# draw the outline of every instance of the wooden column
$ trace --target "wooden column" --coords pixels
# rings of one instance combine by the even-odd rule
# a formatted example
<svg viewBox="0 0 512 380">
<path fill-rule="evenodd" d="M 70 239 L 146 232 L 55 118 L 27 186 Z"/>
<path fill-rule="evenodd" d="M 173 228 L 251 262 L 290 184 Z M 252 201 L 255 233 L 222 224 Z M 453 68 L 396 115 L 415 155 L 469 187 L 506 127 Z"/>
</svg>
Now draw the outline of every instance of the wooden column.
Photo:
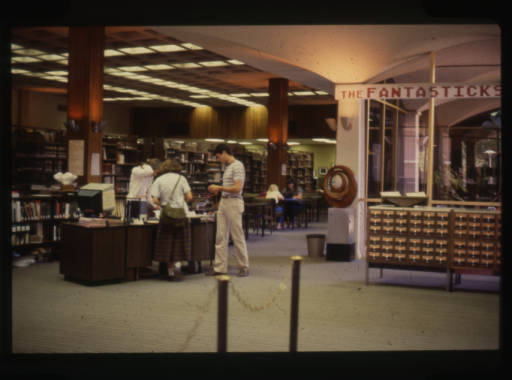
<svg viewBox="0 0 512 380">
<path fill-rule="evenodd" d="M 288 131 L 288 80 L 283 78 L 273 78 L 269 80 L 269 97 L 268 108 L 269 112 L 268 119 L 268 138 L 269 142 L 268 155 L 268 166 L 267 175 L 268 185 L 275 184 L 282 190 L 286 185 L 286 177 L 287 151 L 286 147 Z"/>
<path fill-rule="evenodd" d="M 103 132 L 93 132 L 93 124 L 103 120 L 103 76 L 105 33 L 105 27 L 69 27 L 68 85 L 68 120 L 75 120 L 80 129 L 76 131 L 68 130 L 68 169 L 74 174 L 78 175 L 77 183 L 81 185 L 91 182 L 102 182 L 101 172 L 102 154 L 102 142 Z M 76 152 L 80 152 L 83 145 L 83 159 L 80 164 L 80 157 L 77 157 Z M 98 166 L 93 166 L 93 160 L 98 160 Z"/>
</svg>

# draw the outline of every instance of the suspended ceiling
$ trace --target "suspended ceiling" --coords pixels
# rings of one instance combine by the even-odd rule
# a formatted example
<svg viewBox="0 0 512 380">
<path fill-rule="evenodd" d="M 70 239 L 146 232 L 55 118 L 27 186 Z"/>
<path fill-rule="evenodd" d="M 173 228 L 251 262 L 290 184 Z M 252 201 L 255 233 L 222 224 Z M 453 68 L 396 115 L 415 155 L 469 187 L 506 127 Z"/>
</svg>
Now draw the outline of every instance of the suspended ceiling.
<svg viewBox="0 0 512 380">
<path fill-rule="evenodd" d="M 242 61 L 210 51 L 200 46 L 162 34 L 148 27 L 106 27 L 104 74 L 104 102 L 137 107 L 208 106 L 245 106 L 266 105 L 268 100 L 268 79 L 280 76 L 255 68 Z M 11 61 L 12 84 L 16 88 L 21 88 L 65 94 L 67 86 L 68 27 L 29 27 L 31 28 L 12 28 Z M 332 104 L 335 100 L 327 92 L 290 80 L 289 85 L 289 104 Z"/>
<path fill-rule="evenodd" d="M 266 105 L 268 100 L 268 79 L 275 77 L 286 77 L 290 82 L 289 104 L 333 104 L 335 83 L 374 83 L 391 79 L 398 83 L 428 82 L 430 74 L 430 51 L 436 52 L 436 82 L 485 83 L 499 83 L 501 79 L 501 32 L 499 26 L 492 24 L 476 25 L 359 25 L 195 26 L 106 27 L 104 101 L 136 107 L 153 106 L 163 107 L 208 105 L 217 107 L 230 106 Z M 25 56 L 20 48 L 12 49 L 12 74 L 14 87 L 66 93 L 67 68 L 66 61 L 68 27 L 45 27 L 41 28 L 13 28 L 12 42 L 24 48 L 38 49 L 39 53 L 30 57 L 40 59 L 36 62 L 19 62 Z M 402 101 L 404 108 L 419 111 L 424 110 L 427 104 L 424 100 Z M 145 54 L 128 54 L 125 49 L 131 47 L 146 48 Z M 175 45 L 179 51 L 162 52 L 162 46 Z M 57 54 L 62 57 L 45 57 L 45 53 Z M 468 116 L 477 109 L 468 106 Z M 492 106 L 500 107 L 498 98 Z"/>
</svg>

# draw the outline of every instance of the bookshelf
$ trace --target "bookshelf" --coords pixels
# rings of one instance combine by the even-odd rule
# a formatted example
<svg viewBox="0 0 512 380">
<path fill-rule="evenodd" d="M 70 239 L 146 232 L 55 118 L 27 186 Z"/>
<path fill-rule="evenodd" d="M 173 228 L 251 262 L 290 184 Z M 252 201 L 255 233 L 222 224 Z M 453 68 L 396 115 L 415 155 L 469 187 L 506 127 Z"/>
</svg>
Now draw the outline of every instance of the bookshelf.
<svg viewBox="0 0 512 380">
<path fill-rule="evenodd" d="M 17 190 L 28 191 L 35 184 L 42 188 L 50 189 L 55 183 L 53 175 L 58 172 L 63 172 L 67 171 L 67 148 L 65 140 L 66 130 L 39 129 L 17 126 L 13 126 L 11 139 L 12 153 L 13 158 L 12 163 L 12 188 Z"/>
<path fill-rule="evenodd" d="M 44 193 L 22 194 L 18 191 L 12 191 L 11 196 L 11 249 L 19 256 L 31 254 L 35 255 L 41 261 L 46 261 L 57 257 L 59 245 L 61 239 L 62 233 L 61 223 L 65 221 L 75 221 L 78 217 L 78 206 L 74 192 L 68 193 L 61 192 L 49 193 Z"/>
<path fill-rule="evenodd" d="M 110 183 L 114 184 L 116 195 L 125 197 L 128 192 L 131 170 L 139 163 L 142 158 L 142 144 L 138 144 L 136 136 L 130 136 L 122 137 L 121 136 L 104 136 L 102 144 L 103 148 L 102 177 L 103 183 Z"/>
<path fill-rule="evenodd" d="M 300 152 L 288 152 L 288 158 L 287 175 L 292 178 L 296 180 L 298 186 L 301 186 L 304 191 L 309 191 L 313 190 L 314 186 L 313 173 L 314 153 L 310 152 L 302 151 Z"/>
</svg>

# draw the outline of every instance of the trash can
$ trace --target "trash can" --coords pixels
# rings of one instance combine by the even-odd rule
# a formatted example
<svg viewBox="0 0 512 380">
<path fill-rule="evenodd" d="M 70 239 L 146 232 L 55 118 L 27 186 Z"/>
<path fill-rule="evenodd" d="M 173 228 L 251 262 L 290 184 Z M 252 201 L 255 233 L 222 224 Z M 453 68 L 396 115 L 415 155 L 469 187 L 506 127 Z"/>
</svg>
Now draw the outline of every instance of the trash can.
<svg viewBox="0 0 512 380">
<path fill-rule="evenodd" d="M 324 257 L 325 241 L 325 235 L 323 234 L 310 234 L 305 237 L 307 237 L 308 255 L 311 257 Z"/>
</svg>

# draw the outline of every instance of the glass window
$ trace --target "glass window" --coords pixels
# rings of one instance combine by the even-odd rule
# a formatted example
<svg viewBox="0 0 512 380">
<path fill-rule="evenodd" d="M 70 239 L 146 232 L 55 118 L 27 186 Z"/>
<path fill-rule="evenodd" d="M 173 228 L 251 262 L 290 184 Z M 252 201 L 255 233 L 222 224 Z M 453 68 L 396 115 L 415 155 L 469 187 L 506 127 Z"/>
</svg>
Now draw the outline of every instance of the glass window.
<svg viewBox="0 0 512 380">
<path fill-rule="evenodd" d="M 442 123 L 436 121 L 434 128 L 433 201 L 464 201 L 497 202 L 501 201 L 501 118 L 499 109 L 488 111 L 452 125 L 446 121 L 450 115 L 457 117 L 461 107 L 460 101 L 454 101 L 444 105 Z M 380 198 L 380 191 L 398 191 L 402 193 L 423 191 L 427 194 L 428 162 L 427 156 L 428 142 L 428 110 L 420 113 L 406 111 L 390 103 L 370 99 L 367 103 L 367 139 L 367 198 Z"/>
<path fill-rule="evenodd" d="M 368 197 L 372 198 L 376 197 L 380 197 L 381 186 L 381 182 L 382 148 L 381 150 L 382 138 L 382 120 L 383 104 L 379 102 L 371 101 L 369 102 L 368 129 L 368 178 L 367 182 L 368 190 Z"/>
<path fill-rule="evenodd" d="M 501 119 L 499 110 L 492 110 L 475 116 L 447 128 L 447 132 L 436 134 L 436 140 L 439 141 L 437 151 L 441 145 L 445 157 L 449 157 L 449 160 L 442 160 L 440 151 L 436 155 L 437 161 L 434 168 L 434 199 L 443 200 L 478 201 L 484 202 L 489 201 L 501 201 Z"/>
</svg>

